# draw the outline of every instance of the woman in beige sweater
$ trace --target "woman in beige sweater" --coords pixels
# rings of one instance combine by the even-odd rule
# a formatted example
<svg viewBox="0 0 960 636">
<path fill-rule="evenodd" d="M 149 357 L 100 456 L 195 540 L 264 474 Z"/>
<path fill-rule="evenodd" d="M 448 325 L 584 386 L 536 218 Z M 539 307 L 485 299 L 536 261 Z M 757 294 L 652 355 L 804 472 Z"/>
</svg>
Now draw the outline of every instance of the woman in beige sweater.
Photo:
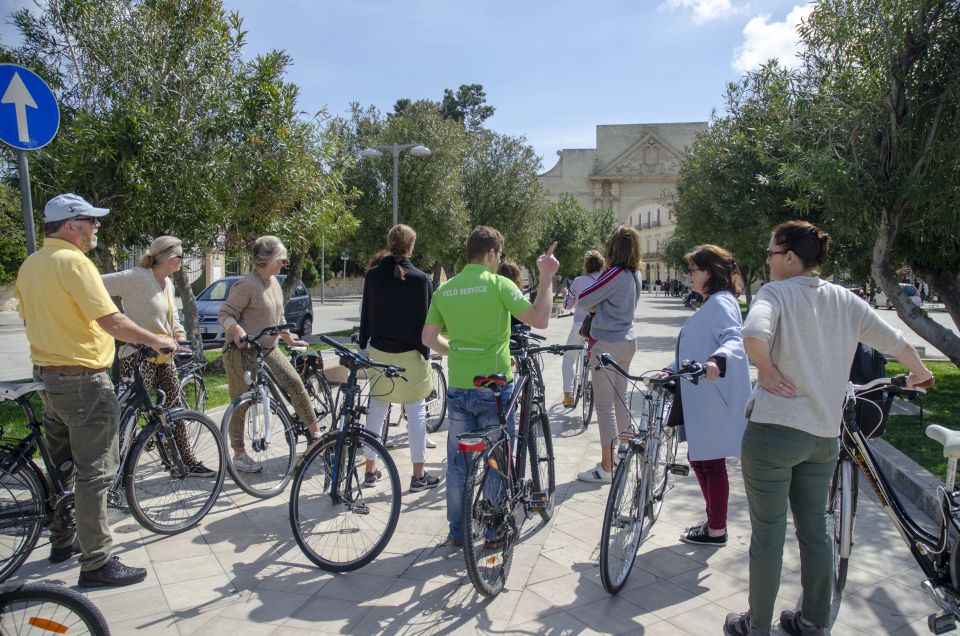
<svg viewBox="0 0 960 636">
<path fill-rule="evenodd" d="M 161 236 L 154 240 L 140 258 L 139 267 L 103 275 L 103 282 L 110 295 L 121 298 L 125 315 L 139 326 L 153 333 L 167 335 L 178 341 L 185 340 L 185 332 L 179 321 L 174 301 L 173 287 L 169 277 L 182 267 L 183 253 L 180 239 L 172 236 Z M 161 390 L 165 393 L 164 407 L 169 408 L 183 407 L 183 404 L 175 362 L 171 359 L 143 362 L 140 367 L 141 374 L 149 391 Z M 175 426 L 175 439 L 179 449 L 190 469 L 189 477 L 209 477 L 216 474 L 195 457 L 187 434 L 182 424 Z M 133 347 L 121 346 L 118 350 L 121 376 L 127 378 L 133 377 L 135 360 Z"/>
<path fill-rule="evenodd" d="M 254 349 L 240 340 L 248 334 L 259 334 L 263 329 L 285 323 L 283 295 L 276 276 L 286 264 L 287 252 L 281 241 L 275 236 L 262 236 L 255 242 L 253 250 L 254 270 L 231 287 L 228 297 L 219 312 L 219 320 L 226 334 L 223 358 L 231 399 L 235 399 L 250 388 L 244 378 L 245 370 L 256 374 L 256 355 Z M 306 342 L 295 338 L 288 330 L 277 336 L 263 336 L 259 341 L 266 364 L 280 385 L 288 394 L 298 417 L 306 424 L 313 438 L 319 437 L 320 425 L 305 387 L 293 367 L 277 346 L 280 336 L 290 346 L 308 346 Z M 230 422 L 229 433 L 234 465 L 241 472 L 256 473 L 263 471 L 262 462 L 266 457 L 251 457 L 245 448 L 244 437 L 244 422 L 246 410 L 237 409 Z M 263 455 L 255 450 L 254 455 Z"/>
</svg>

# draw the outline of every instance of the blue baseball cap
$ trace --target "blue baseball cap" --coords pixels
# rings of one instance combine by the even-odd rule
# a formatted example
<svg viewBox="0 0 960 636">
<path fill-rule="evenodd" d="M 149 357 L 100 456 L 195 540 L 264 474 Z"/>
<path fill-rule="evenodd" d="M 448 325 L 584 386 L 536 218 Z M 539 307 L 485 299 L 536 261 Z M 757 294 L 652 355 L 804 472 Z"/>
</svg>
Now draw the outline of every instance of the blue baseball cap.
<svg viewBox="0 0 960 636">
<path fill-rule="evenodd" d="M 65 193 L 54 197 L 48 201 L 44 209 L 43 222 L 61 221 L 82 215 L 93 217 L 101 217 L 109 214 L 109 209 L 95 207 L 78 195 L 71 193 Z"/>
</svg>

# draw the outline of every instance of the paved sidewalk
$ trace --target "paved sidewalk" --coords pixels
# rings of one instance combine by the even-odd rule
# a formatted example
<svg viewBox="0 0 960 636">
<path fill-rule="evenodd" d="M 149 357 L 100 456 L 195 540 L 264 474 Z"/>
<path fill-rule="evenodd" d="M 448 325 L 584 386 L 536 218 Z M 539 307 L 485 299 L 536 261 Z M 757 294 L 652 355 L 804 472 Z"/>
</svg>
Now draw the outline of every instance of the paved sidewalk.
<svg viewBox="0 0 960 636">
<path fill-rule="evenodd" d="M 523 541 L 518 545 L 505 592 L 492 601 L 476 594 L 467 577 L 461 552 L 442 543 L 447 533 L 443 484 L 436 490 L 404 495 L 399 526 L 386 551 L 366 569 L 338 576 L 318 570 L 304 558 L 291 536 L 286 494 L 264 501 L 249 498 L 228 481 L 220 503 L 198 528 L 170 538 L 143 531 L 130 516 L 116 518 L 113 527 L 118 552 L 127 564 L 148 567 L 148 580 L 137 586 L 88 593 L 109 619 L 114 634 L 236 634 L 377 633 L 402 634 L 466 633 L 565 634 L 607 633 L 668 634 L 718 634 L 725 613 L 747 609 L 749 523 L 738 462 L 731 460 L 730 544 L 720 549 L 684 545 L 677 540 L 682 530 L 704 518 L 702 499 L 694 476 L 675 477 L 660 517 L 641 549 L 627 586 L 616 598 L 606 595 L 599 580 L 599 537 L 608 487 L 577 482 L 575 473 L 595 463 L 600 454 L 595 424 L 584 430 L 578 417 L 559 407 L 560 359 L 545 360 L 549 404 L 557 463 L 557 508 L 551 523 L 527 522 Z M 833 634 L 927 634 L 925 617 L 935 609 L 919 589 L 922 576 L 890 522 L 866 495 L 862 498 L 847 590 L 839 606 Z M 672 299 L 643 297 L 638 311 L 639 349 L 632 371 L 661 367 L 672 356 L 675 335 L 689 313 Z M 75 585 L 79 572 L 75 563 L 52 566 L 45 561 L 49 548 L 45 538 L 15 580 L 44 579 Z M 785 553 L 780 608 L 795 608 L 799 595 L 799 554 L 791 528 Z M 433 436 L 440 448 L 427 452 L 427 469 L 443 474 L 446 427 Z M 404 485 L 409 483 L 410 463 L 405 443 L 393 450 Z M 564 342 L 570 318 L 555 321 L 546 332 L 552 342 Z"/>
</svg>

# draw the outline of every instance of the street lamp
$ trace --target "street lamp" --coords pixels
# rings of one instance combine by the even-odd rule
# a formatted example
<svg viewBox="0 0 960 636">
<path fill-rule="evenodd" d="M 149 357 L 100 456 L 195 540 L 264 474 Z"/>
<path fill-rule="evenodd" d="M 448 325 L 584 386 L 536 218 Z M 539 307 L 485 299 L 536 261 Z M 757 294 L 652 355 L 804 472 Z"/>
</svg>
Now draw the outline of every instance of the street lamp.
<svg viewBox="0 0 960 636">
<path fill-rule="evenodd" d="M 410 154 L 419 157 L 432 155 L 432 150 L 421 144 L 409 143 L 411 144 L 400 144 L 378 145 L 364 149 L 360 154 L 361 158 L 370 160 L 379 158 L 383 156 L 383 152 L 389 151 L 392 156 L 392 178 L 393 182 L 392 195 L 392 217 L 393 221 L 392 225 L 397 225 L 398 221 L 398 164 L 400 153 L 405 150 L 408 150 Z"/>
</svg>

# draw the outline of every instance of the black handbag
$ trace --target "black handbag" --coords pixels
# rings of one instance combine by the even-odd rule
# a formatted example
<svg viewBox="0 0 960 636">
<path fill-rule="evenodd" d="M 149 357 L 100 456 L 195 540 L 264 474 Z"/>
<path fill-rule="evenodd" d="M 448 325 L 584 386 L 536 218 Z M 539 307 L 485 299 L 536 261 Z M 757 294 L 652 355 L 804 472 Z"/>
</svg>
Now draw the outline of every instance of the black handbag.
<svg viewBox="0 0 960 636">
<path fill-rule="evenodd" d="M 590 312 L 592 313 L 588 313 L 582 324 L 578 332 L 581 337 L 586 339 L 590 337 L 590 331 L 592 322 L 595 312 Z"/>
</svg>

